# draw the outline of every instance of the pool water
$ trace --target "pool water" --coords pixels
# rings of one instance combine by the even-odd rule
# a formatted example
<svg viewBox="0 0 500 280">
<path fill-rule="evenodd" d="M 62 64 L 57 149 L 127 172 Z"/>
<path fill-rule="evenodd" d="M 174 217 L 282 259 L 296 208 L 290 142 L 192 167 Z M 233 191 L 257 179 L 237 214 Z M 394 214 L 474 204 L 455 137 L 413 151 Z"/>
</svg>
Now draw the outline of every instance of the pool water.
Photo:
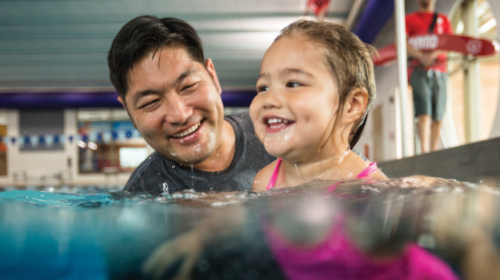
<svg viewBox="0 0 500 280">
<path fill-rule="evenodd" d="M 69 189 L 20 190 L 12 189 L 0 192 L 0 279 L 171 279 L 179 275 L 194 279 L 299 279 L 284 264 L 272 236 L 277 236 L 290 246 L 300 251 L 326 242 L 334 236 L 330 233 L 341 228 L 349 243 L 369 261 L 393 260 L 404 254 L 408 244 L 416 244 L 445 264 L 457 277 L 476 273 L 475 265 L 462 266 L 468 255 L 476 253 L 473 245 L 479 235 L 493 250 L 480 256 L 491 260 L 496 256 L 499 227 L 497 216 L 498 192 L 494 189 L 456 182 L 440 180 L 430 182 L 418 177 L 380 182 L 359 181 L 340 184 L 334 192 L 326 191 L 331 182 L 318 182 L 296 188 L 259 193 L 248 192 L 228 193 L 196 193 L 191 191 L 155 196 L 144 193 L 129 193 L 97 187 L 86 193 L 84 187 Z M 350 267 L 348 263 L 337 265 L 341 268 Z"/>
</svg>

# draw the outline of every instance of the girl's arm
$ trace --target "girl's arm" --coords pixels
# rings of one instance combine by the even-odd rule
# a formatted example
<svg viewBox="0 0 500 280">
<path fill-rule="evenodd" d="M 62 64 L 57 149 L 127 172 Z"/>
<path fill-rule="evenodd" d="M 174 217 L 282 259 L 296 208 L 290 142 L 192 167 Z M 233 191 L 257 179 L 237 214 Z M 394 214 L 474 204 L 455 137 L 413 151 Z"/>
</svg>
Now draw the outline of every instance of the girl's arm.
<svg viewBox="0 0 500 280">
<path fill-rule="evenodd" d="M 371 174 L 370 173 L 370 177 L 373 179 L 380 180 L 387 180 L 389 179 L 379 168 L 377 171 Z"/>
</svg>

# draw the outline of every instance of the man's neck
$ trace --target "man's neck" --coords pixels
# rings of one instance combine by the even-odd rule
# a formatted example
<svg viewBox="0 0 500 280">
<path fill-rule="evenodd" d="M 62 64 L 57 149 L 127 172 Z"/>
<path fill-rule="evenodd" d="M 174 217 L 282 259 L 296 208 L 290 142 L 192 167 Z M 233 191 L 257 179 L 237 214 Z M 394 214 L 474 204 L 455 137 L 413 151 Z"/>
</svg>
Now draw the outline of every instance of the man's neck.
<svg viewBox="0 0 500 280">
<path fill-rule="evenodd" d="M 234 129 L 230 123 L 224 120 L 222 131 L 220 138 L 219 144 L 214 153 L 209 157 L 203 161 L 192 166 L 195 169 L 211 172 L 215 172 L 222 171 L 229 167 L 233 159 L 235 151 L 236 145 L 236 141 Z"/>
<path fill-rule="evenodd" d="M 434 5 L 430 4 L 426 6 L 419 6 L 418 11 L 418 12 L 423 13 L 434 13 L 435 9 L 434 10 Z"/>
</svg>

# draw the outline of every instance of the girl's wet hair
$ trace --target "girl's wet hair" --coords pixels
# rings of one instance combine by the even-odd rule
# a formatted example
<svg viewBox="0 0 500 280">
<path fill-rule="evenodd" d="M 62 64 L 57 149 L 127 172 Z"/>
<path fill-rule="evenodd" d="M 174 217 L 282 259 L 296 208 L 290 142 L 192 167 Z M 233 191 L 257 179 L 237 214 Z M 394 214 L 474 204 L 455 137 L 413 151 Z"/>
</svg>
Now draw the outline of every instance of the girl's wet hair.
<svg viewBox="0 0 500 280">
<path fill-rule="evenodd" d="M 305 35 L 321 47 L 318 51 L 324 52 L 327 64 L 334 78 L 337 82 L 339 97 L 339 108 L 337 111 L 333 129 L 335 129 L 340 120 L 344 105 L 350 91 L 355 88 L 361 88 L 366 89 L 368 96 L 368 103 L 365 111 L 362 117 L 355 122 L 349 136 L 349 141 L 350 147 L 354 146 L 358 140 L 364 127 L 364 122 L 368 112 L 376 96 L 376 90 L 372 57 L 377 51 L 370 45 L 364 43 L 354 34 L 341 25 L 327 22 L 320 22 L 305 20 L 298 20 L 281 30 L 280 35 L 274 40 L 276 41 L 285 36 L 300 35 Z"/>
</svg>

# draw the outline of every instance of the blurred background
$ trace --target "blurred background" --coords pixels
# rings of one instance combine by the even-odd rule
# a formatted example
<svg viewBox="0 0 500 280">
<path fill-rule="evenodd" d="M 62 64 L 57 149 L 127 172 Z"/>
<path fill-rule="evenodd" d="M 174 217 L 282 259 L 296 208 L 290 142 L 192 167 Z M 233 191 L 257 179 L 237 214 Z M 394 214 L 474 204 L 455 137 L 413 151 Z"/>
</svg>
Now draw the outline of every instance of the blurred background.
<svg viewBox="0 0 500 280">
<path fill-rule="evenodd" d="M 316 19 L 315 14 L 307 6 L 308 0 L 187 0 L 101 1 L 79 0 L 1 0 L 0 8 L 0 186 L 124 184 L 135 167 L 152 152 L 130 121 L 127 114 L 116 100 L 117 94 L 110 82 L 106 58 L 112 40 L 122 26 L 134 17 L 147 14 L 163 17 L 177 17 L 190 23 L 199 33 L 203 41 L 206 57 L 212 58 L 223 89 L 223 100 L 227 114 L 246 111 L 255 93 L 255 82 L 260 70 L 260 62 L 264 53 L 282 28 L 300 18 Z M 440 149 L 444 150 L 494 138 L 500 137 L 500 116 L 498 112 L 500 85 L 499 54 L 476 60 L 456 54 L 449 54 L 448 101 L 441 134 Z M 384 163 L 407 157 L 418 158 L 419 150 L 414 131 L 413 105 L 410 101 L 405 108 L 401 106 L 396 63 L 376 68 L 377 97 L 361 139 L 355 148 L 371 160 Z M 345 25 L 365 42 L 380 48 L 393 42 L 395 30 L 394 0 L 331 0 L 324 16 L 324 20 Z M 498 41 L 497 20 L 500 16 L 500 0 L 437 0 L 435 11 L 449 15 L 455 32 Z M 416 0 L 405 0 L 406 13 L 416 11 Z M 469 21 L 471 12 L 475 16 L 476 22 Z M 401 131 L 403 126 L 407 127 L 405 136 Z M 407 100 L 412 100 L 410 87 Z M 456 150 L 455 154 L 463 154 L 462 150 Z M 437 151 L 435 157 L 444 158 Z M 390 164 L 386 169 L 390 176 Z M 403 152 L 403 143 L 408 149 Z"/>
</svg>

